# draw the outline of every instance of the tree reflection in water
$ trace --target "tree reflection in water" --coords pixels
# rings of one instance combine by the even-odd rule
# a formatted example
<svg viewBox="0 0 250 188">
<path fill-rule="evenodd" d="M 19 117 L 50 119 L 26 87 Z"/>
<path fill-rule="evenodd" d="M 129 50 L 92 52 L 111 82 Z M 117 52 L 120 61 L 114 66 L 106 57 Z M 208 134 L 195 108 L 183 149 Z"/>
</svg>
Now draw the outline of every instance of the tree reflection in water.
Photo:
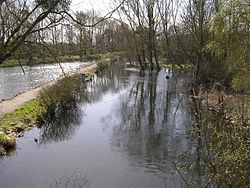
<svg viewBox="0 0 250 188">
<path fill-rule="evenodd" d="M 55 115 L 55 117 L 47 119 L 47 122 L 41 126 L 40 131 L 40 135 L 39 142 L 40 144 L 44 144 L 52 142 L 56 142 L 70 139 L 75 133 L 81 121 L 83 113 L 82 112 L 78 105 L 73 100 L 71 104 L 68 103 L 68 107 L 66 108 L 62 108 L 57 109 L 57 111 Z"/>
<path fill-rule="evenodd" d="M 196 157 L 196 143 L 190 135 L 190 129 L 193 123 L 193 117 L 189 103 L 189 82 L 187 74 L 169 71 L 170 79 L 166 81 L 164 69 L 151 75 L 146 72 L 140 76 L 126 88 L 113 108 L 112 112 L 106 117 L 104 117 L 102 122 L 106 126 L 116 122 L 116 126 L 112 126 L 112 146 L 117 150 L 127 155 L 133 166 L 142 166 L 153 172 L 157 172 L 161 171 L 163 179 L 174 178 L 177 182 L 178 187 L 190 183 L 187 177 L 177 172 L 178 159 L 182 156 L 182 165 L 192 163 Z M 191 171 L 193 178 L 196 173 L 195 169 Z M 184 181 L 177 181 L 184 178 Z M 183 155 L 189 153 L 192 155 Z"/>
<path fill-rule="evenodd" d="M 37 142 L 42 145 L 71 139 L 75 133 L 80 133 L 70 141 L 54 145 L 50 144 L 52 149 L 47 152 L 34 150 L 33 154 L 40 153 L 30 158 L 31 164 L 36 164 L 40 167 L 37 161 L 47 159 L 49 164 L 60 169 L 45 168 L 40 172 L 57 174 L 65 164 L 65 169 L 71 169 L 74 165 L 81 170 L 86 168 L 85 164 L 90 164 L 91 168 L 89 176 L 94 180 L 89 184 L 98 185 L 104 180 L 110 185 L 115 182 L 129 186 L 148 187 L 155 185 L 159 187 L 206 187 L 207 182 L 204 166 L 202 169 L 202 145 L 199 139 L 191 136 L 190 129 L 196 127 L 192 110 L 192 102 L 189 98 L 189 84 L 188 75 L 174 70 L 162 70 L 157 73 L 140 72 L 137 68 L 126 68 L 122 65 L 113 66 L 94 76 L 92 80 L 85 85 L 77 82 L 68 82 L 67 87 L 63 84 L 51 95 L 56 102 L 55 109 L 51 115 L 40 129 L 40 137 Z M 73 172 L 73 177 L 69 176 L 64 180 L 64 175 L 49 181 L 45 179 L 52 187 L 58 186 L 57 182 L 70 183 L 75 181 Z M 59 151 L 66 154 L 70 153 L 71 158 L 63 157 L 62 163 L 55 161 L 52 156 L 58 156 Z M 31 177 L 42 174 L 31 167 L 30 171 Z M 77 176 L 79 183 L 86 183 L 84 176 Z M 21 159 L 27 161 L 25 152 L 20 152 Z M 57 103 L 59 95 L 64 99 L 62 103 Z M 88 117 L 84 117 L 84 112 L 88 112 Z M 25 185 L 26 177 L 22 177 L 23 181 Z M 35 176 L 33 183 L 39 180 Z M 12 168 L 14 174 L 17 168 Z M 102 175 L 99 173 L 111 171 Z M 170 78 L 166 80 L 166 73 Z M 26 165 L 19 169 L 26 169 Z M 114 174 L 117 178 L 113 181 Z M 64 147 L 63 151 L 59 146 Z M 66 94 L 61 92 L 66 90 Z M 20 164 L 16 163 L 18 168 Z M 10 164 L 14 164 L 11 160 Z"/>
<path fill-rule="evenodd" d="M 79 107 L 79 103 L 86 98 L 85 91 L 86 85 L 84 81 L 84 77 L 77 75 L 66 77 L 60 80 L 54 85 L 41 93 L 41 104 L 44 105 L 47 110 L 47 114 L 45 114 L 43 118 L 46 122 L 41 126 L 40 133 L 39 143 L 42 144 L 48 143 L 53 141 L 56 142 L 69 139 L 73 136 L 77 128 L 80 124 L 83 112 Z"/>
<path fill-rule="evenodd" d="M 78 75 L 73 78 L 69 78 L 65 81 L 61 83 L 57 86 L 51 91 L 58 101 L 59 101 L 56 106 L 52 113 L 48 113 L 45 117 L 45 122 L 40 127 L 40 133 L 39 144 L 47 144 L 53 142 L 57 142 L 70 139 L 73 137 L 77 130 L 83 120 L 84 112 L 84 105 L 92 103 L 99 101 L 106 92 L 109 91 L 115 93 L 119 92 L 122 86 L 122 82 L 120 79 L 129 78 L 129 72 L 124 72 L 123 66 L 114 66 L 98 74 L 93 76 L 89 82 L 84 82 Z"/>
<path fill-rule="evenodd" d="M 164 69 L 156 73 L 150 74 L 147 72 L 141 73 L 136 69 L 124 69 L 123 66 L 114 66 L 99 74 L 94 76 L 91 82 L 88 82 L 83 96 L 79 96 L 78 100 L 70 100 L 68 108 L 59 110 L 56 119 L 44 125 L 41 130 L 41 143 L 71 139 L 82 120 L 84 105 L 94 103 L 100 101 L 105 93 L 119 94 L 118 100 L 114 101 L 113 108 L 109 114 L 101 119 L 101 123 L 106 127 L 112 129 L 111 144 L 113 148 L 125 154 L 133 167 L 139 166 L 162 177 L 167 186 L 185 187 L 192 184 L 188 177 L 190 177 L 197 183 L 200 178 L 199 169 L 186 169 L 185 174 L 184 171 L 178 171 L 178 166 L 188 166 L 197 160 L 197 142 L 194 138 L 190 136 L 190 129 L 194 123 L 189 101 L 189 84 L 188 75 L 174 70 L 168 72 L 170 79 L 165 79 L 166 73 Z"/>
</svg>

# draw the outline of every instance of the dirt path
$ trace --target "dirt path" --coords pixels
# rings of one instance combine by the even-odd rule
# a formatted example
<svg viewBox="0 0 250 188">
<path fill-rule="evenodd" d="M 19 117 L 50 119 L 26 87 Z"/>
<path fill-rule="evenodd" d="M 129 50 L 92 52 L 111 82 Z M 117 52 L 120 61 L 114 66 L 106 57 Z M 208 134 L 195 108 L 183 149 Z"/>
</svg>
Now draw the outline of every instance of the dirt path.
<svg viewBox="0 0 250 188">
<path fill-rule="evenodd" d="M 24 92 L 10 99 L 0 102 L 0 118 L 5 114 L 16 110 L 22 106 L 24 104 L 38 97 L 39 93 L 41 90 L 54 84 L 60 79 L 64 76 L 60 76 L 60 77 L 54 80 L 44 84 L 38 87 Z M 67 74 L 71 75 L 73 74 L 87 72 L 95 69 L 96 68 L 96 64 L 95 63 L 93 64 L 81 67 L 76 70 L 72 71 Z"/>
</svg>

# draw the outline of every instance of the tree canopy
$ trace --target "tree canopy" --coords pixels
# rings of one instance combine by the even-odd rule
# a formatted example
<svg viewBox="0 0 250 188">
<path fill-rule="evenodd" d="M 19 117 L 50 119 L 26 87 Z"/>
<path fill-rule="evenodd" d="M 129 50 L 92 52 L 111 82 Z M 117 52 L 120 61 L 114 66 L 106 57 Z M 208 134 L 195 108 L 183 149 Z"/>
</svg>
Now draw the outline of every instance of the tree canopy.
<svg viewBox="0 0 250 188">
<path fill-rule="evenodd" d="M 250 8 L 249 1 L 241 0 L 231 0 L 229 1 L 224 1 L 221 5 L 221 9 L 215 14 L 213 18 L 210 22 L 210 30 L 213 34 L 213 40 L 208 44 L 208 48 L 218 57 L 219 57 L 221 61 L 225 61 L 229 71 L 233 76 L 232 85 L 236 91 L 250 91 L 250 53 Z"/>
</svg>

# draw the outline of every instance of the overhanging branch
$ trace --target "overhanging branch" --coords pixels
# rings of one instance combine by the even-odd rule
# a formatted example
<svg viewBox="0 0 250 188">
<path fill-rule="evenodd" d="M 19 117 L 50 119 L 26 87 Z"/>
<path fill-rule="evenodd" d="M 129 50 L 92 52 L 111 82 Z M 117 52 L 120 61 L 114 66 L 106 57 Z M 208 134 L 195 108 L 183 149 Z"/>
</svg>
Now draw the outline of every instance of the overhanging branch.
<svg viewBox="0 0 250 188">
<path fill-rule="evenodd" d="M 123 4 L 126 0 L 123 0 L 116 8 L 109 12 L 101 19 L 100 20 L 93 24 L 84 24 L 76 19 L 68 12 L 67 11 L 53 12 L 50 13 L 61 14 L 59 15 L 64 14 L 65 14 L 72 20 L 76 23 L 84 27 L 94 27 L 100 23 L 112 17 L 112 16 Z"/>
</svg>

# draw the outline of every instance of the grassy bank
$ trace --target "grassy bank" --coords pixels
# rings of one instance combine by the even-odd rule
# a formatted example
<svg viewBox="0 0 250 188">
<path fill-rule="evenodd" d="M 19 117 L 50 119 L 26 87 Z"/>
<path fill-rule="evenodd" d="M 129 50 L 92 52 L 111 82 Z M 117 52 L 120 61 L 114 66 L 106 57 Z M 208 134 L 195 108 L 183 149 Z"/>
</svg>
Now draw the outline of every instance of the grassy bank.
<svg viewBox="0 0 250 188">
<path fill-rule="evenodd" d="M 183 70 L 188 69 L 192 67 L 192 64 L 188 63 L 183 63 L 169 62 L 168 59 L 167 59 L 163 57 L 159 57 L 159 61 L 160 67 L 165 68 L 170 68 L 181 69 Z"/>
<path fill-rule="evenodd" d="M 69 109 L 75 106 L 84 96 L 85 82 L 96 72 L 98 72 L 104 69 L 120 59 L 119 54 L 106 54 L 101 57 L 104 60 L 97 61 L 96 64 L 97 66 L 84 72 L 84 75 L 80 74 L 76 74 L 59 79 L 56 83 L 40 92 L 39 98 L 25 104 L 20 108 L 13 112 L 8 113 L 3 116 L 0 120 L 0 155 L 6 153 L 9 149 L 13 149 L 16 144 L 16 137 L 21 137 L 24 131 L 28 129 L 39 125 L 40 122 L 44 122 L 46 117 L 55 117 L 60 110 Z"/>
<path fill-rule="evenodd" d="M 161 65 L 161 67 L 166 68 L 171 68 L 184 69 L 188 69 L 192 67 L 192 65 L 188 64 L 167 64 L 163 63 L 159 65 Z"/>
<path fill-rule="evenodd" d="M 40 104 L 39 99 L 37 99 L 23 105 L 20 109 L 19 109 L 13 112 L 8 113 L 3 116 L 0 120 L 0 154 L 7 152 L 5 151 L 11 149 L 16 146 L 15 145 L 16 143 L 15 138 L 21 136 L 23 131 L 24 131 L 32 127 L 36 126 L 38 121 L 41 116 L 45 111 Z"/>
<path fill-rule="evenodd" d="M 82 62 L 91 61 L 109 61 L 115 58 L 123 56 L 122 55 L 122 53 L 115 52 L 113 53 L 98 54 L 90 55 L 86 55 L 80 58 L 80 56 L 58 56 L 56 61 L 54 57 L 37 58 L 35 58 L 31 61 L 26 60 L 28 59 L 20 59 L 19 61 L 15 59 L 10 59 L 6 61 L 2 64 L 0 64 L 0 67 L 11 67 L 20 66 L 20 64 L 23 66 L 27 65 L 30 66 L 34 66 L 38 65 L 55 63 L 58 61 L 63 63 L 64 62 L 74 62 L 78 61 Z"/>
<path fill-rule="evenodd" d="M 96 70 L 94 71 L 97 72 L 101 71 L 107 67 L 108 67 L 115 62 L 116 62 L 120 61 L 123 57 L 123 54 L 121 53 L 108 53 L 101 55 L 100 60 L 99 60 L 96 62 L 97 66 Z"/>
<path fill-rule="evenodd" d="M 81 56 L 58 56 L 56 61 L 55 58 L 51 57 L 39 58 L 35 58 L 31 60 L 24 59 L 20 59 L 19 61 L 15 59 L 10 59 L 6 61 L 2 64 L 1 63 L 0 67 L 11 67 L 20 66 L 20 64 L 23 66 L 27 65 L 30 66 L 34 66 L 38 65 L 55 63 L 58 61 L 63 63 L 64 62 L 70 62 L 83 61 L 81 62 L 89 61 L 100 60 L 102 57 L 102 55 L 98 55 L 99 54 L 95 55 L 86 55 L 81 58 L 79 57 Z"/>
</svg>

